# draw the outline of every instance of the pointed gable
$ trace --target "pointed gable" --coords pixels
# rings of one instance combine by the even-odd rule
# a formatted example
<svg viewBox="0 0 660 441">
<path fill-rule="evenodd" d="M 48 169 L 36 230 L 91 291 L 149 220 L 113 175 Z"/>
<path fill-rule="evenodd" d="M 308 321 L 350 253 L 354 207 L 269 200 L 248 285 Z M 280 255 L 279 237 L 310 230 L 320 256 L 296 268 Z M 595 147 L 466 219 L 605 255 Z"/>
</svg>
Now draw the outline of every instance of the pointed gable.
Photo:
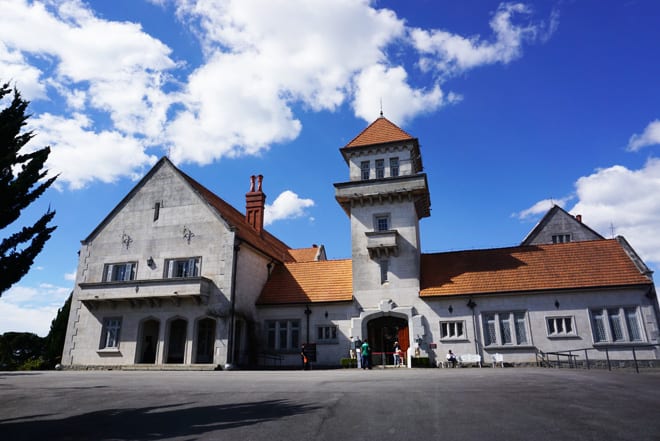
<svg viewBox="0 0 660 441">
<path fill-rule="evenodd" d="M 353 297 L 352 280 L 352 262 L 349 258 L 344 260 L 332 260 L 292 263 L 286 263 L 275 267 L 257 302 L 260 305 L 277 305 L 351 301 Z"/>
<path fill-rule="evenodd" d="M 416 140 L 416 139 L 401 129 L 382 115 L 366 128 L 343 148 L 352 148 L 378 144 L 382 144 L 396 142 L 412 140 Z"/>
<path fill-rule="evenodd" d="M 525 238 L 520 245 L 530 245 L 549 244 L 557 242 L 573 242 L 604 239 L 605 238 L 582 222 L 582 218 L 580 215 L 574 216 L 569 213 L 557 205 L 554 205 Z"/>
<path fill-rule="evenodd" d="M 631 258 L 625 248 L 625 244 L 616 239 L 602 240 L 494 249 L 464 251 L 422 255 L 421 266 L 420 297 L 459 295 L 508 293 L 555 290 L 602 288 L 652 284 L 652 280 L 638 266 Z"/>
</svg>

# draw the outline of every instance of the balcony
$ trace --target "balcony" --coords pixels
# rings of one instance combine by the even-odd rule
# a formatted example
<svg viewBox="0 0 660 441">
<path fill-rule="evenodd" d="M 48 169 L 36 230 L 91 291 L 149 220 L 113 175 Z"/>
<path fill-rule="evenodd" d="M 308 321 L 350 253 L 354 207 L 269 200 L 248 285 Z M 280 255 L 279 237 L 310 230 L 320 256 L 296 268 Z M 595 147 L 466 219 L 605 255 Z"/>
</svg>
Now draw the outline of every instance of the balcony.
<svg viewBox="0 0 660 441">
<path fill-rule="evenodd" d="M 377 258 L 395 256 L 398 254 L 398 232 L 395 230 L 389 230 L 385 231 L 366 232 L 367 240 L 367 249 L 371 258 Z"/>
<path fill-rule="evenodd" d="M 207 303 L 214 284 L 211 280 L 203 277 L 189 277 L 185 278 L 149 279 L 115 282 L 80 283 L 80 299 L 91 309 L 95 309 L 102 304 L 109 304 L 121 302 L 127 302 L 133 307 L 149 306 L 157 307 L 166 302 L 179 306 L 182 301 L 190 301 L 198 305 Z"/>
</svg>

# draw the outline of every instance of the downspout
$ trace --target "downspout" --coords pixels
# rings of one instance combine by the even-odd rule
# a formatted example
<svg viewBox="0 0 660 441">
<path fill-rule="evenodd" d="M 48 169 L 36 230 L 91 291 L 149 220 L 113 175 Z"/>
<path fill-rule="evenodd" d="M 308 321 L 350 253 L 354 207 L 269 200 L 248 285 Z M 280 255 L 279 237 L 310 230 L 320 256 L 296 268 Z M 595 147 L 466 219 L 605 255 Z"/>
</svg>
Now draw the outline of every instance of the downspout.
<svg viewBox="0 0 660 441">
<path fill-rule="evenodd" d="M 230 320 L 228 332 L 227 354 L 227 358 L 225 366 L 225 370 L 230 370 L 235 368 L 234 363 L 234 337 L 235 315 L 236 282 L 237 274 L 237 268 L 238 254 L 240 249 L 241 241 L 240 239 L 235 238 L 233 248 L 232 271 L 230 298 Z"/>
</svg>

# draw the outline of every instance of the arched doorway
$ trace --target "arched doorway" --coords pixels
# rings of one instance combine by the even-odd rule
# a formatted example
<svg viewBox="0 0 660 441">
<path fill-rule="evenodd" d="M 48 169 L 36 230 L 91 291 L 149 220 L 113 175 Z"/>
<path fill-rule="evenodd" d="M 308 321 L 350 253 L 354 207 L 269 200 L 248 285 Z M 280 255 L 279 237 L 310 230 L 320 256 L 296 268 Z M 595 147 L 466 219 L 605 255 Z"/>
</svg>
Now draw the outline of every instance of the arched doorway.
<svg viewBox="0 0 660 441">
<path fill-rule="evenodd" d="M 187 321 L 183 319 L 175 319 L 170 322 L 169 327 L 168 349 L 167 356 L 167 363 L 184 363 L 187 328 Z"/>
<path fill-rule="evenodd" d="M 139 363 L 143 363 L 154 364 L 156 361 L 156 357 L 158 340 L 160 323 L 157 319 L 148 319 L 142 322 L 140 332 L 141 338 L 140 342 Z"/>
<path fill-rule="evenodd" d="M 395 341 L 398 341 L 401 349 L 405 354 L 409 346 L 408 322 L 407 319 L 391 316 L 383 316 L 371 320 L 367 323 L 368 341 L 372 349 L 372 364 L 377 365 L 383 364 L 388 365 L 394 364 L 392 354 Z"/>
<path fill-rule="evenodd" d="M 213 363 L 213 356 L 215 339 L 216 325 L 216 321 L 210 318 L 206 318 L 198 321 L 197 328 L 197 348 L 196 352 L 195 363 Z"/>
</svg>

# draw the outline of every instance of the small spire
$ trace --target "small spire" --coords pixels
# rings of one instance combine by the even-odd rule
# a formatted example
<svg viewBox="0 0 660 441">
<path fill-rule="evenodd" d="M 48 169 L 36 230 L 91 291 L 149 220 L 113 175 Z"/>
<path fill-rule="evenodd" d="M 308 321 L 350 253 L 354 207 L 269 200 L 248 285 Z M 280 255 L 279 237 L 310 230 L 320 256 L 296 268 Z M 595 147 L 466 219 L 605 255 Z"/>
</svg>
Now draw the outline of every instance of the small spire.
<svg viewBox="0 0 660 441">
<path fill-rule="evenodd" d="M 382 98 L 380 98 L 380 117 L 383 117 L 383 111 Z"/>
</svg>

